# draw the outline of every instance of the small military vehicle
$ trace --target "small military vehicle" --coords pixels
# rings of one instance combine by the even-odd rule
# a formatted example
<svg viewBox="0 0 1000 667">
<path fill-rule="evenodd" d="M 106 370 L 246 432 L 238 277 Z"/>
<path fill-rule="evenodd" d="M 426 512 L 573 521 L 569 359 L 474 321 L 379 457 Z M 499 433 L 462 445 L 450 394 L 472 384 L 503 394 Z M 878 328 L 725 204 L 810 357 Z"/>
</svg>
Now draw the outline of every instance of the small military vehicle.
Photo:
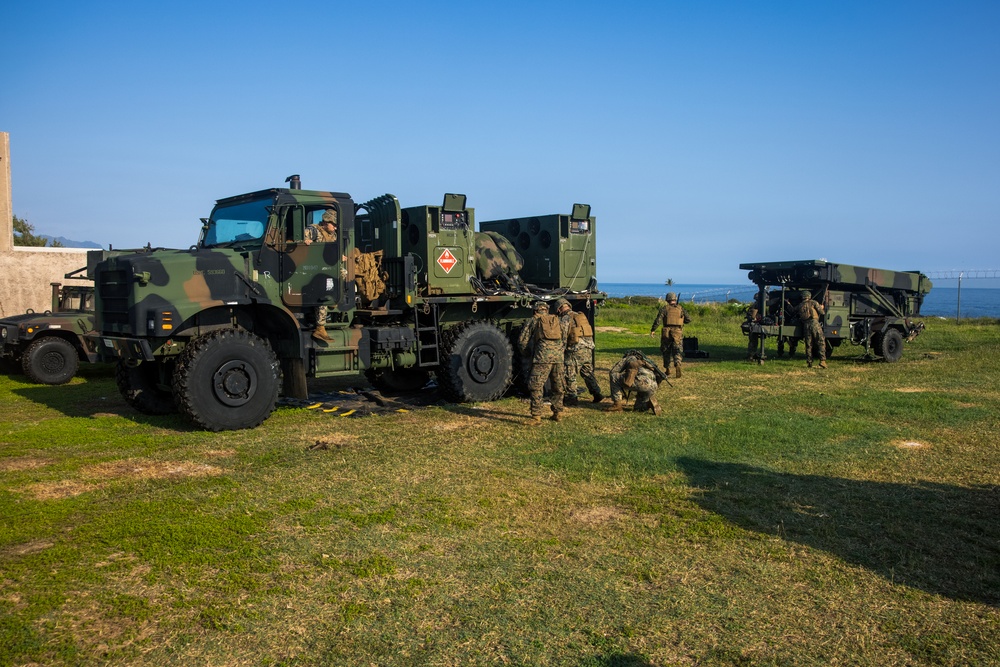
<svg viewBox="0 0 1000 667">
<path fill-rule="evenodd" d="M 878 357 L 887 362 L 896 362 L 902 357 L 904 341 L 911 341 L 926 327 L 922 321 L 916 321 L 924 298 L 933 286 L 927 276 L 917 271 L 895 271 L 854 266 L 819 260 L 751 263 L 740 264 L 741 269 L 749 270 L 748 277 L 759 289 L 742 330 L 759 347 L 756 358 L 763 361 L 766 338 L 776 338 L 780 351 L 786 342 L 793 347 L 803 336 L 797 314 L 798 307 L 806 290 L 826 309 L 822 323 L 828 355 L 845 341 L 864 348 L 866 357 Z"/>
<path fill-rule="evenodd" d="M 116 380 L 124 400 L 142 413 L 161 414 L 177 411 L 202 428 L 215 431 L 256 427 L 272 413 L 280 392 L 289 398 L 308 398 L 307 379 L 364 373 L 379 389 L 422 388 L 434 374 L 443 397 L 456 402 L 493 400 L 506 392 L 516 371 L 514 344 L 521 326 L 533 315 L 532 302 L 563 297 L 593 322 L 594 309 L 606 296 L 597 290 L 595 224 L 588 205 L 573 205 L 572 212 L 483 222 L 476 233 L 474 215 L 464 195 L 446 194 L 441 205 L 402 207 L 392 194 L 358 204 L 346 193 L 302 189 L 298 175 L 285 179 L 290 187 L 266 189 L 219 200 L 204 224 L 198 244 L 188 249 L 154 249 L 141 255 L 111 257 L 96 268 L 96 323 L 102 356 L 117 363 Z M 335 240 L 307 243 L 308 229 L 335 214 L 338 226 Z"/>
<path fill-rule="evenodd" d="M 84 335 L 94 330 L 94 286 L 66 285 L 53 281 L 51 310 L 40 312 L 29 311 L 23 314 L 0 319 L 0 357 L 8 366 L 19 367 L 35 383 L 57 385 L 67 383 L 78 371 L 81 359 L 93 363 L 98 361 L 94 341 Z M 82 267 L 65 275 L 65 279 L 80 279 L 88 267 Z"/>
</svg>

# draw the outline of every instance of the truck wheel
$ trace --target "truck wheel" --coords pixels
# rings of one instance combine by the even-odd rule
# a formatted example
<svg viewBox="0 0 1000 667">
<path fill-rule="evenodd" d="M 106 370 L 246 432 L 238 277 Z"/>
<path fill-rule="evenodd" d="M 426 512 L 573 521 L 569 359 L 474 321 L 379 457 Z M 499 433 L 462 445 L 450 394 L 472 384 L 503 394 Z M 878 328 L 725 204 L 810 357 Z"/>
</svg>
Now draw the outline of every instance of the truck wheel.
<svg viewBox="0 0 1000 667">
<path fill-rule="evenodd" d="M 255 427 L 269 417 L 277 401 L 279 385 L 278 360 L 266 342 L 251 333 L 242 330 L 228 329 L 211 333 L 195 340 L 181 353 L 173 378 L 173 391 L 179 410 L 192 421 L 204 428 L 213 431 L 245 429 Z"/>
<path fill-rule="evenodd" d="M 456 326 L 445 335 L 444 355 L 439 371 L 440 386 L 445 396 L 456 402 L 492 401 L 502 395 L 511 383 L 513 350 L 508 337 L 490 322 L 483 321 Z"/>
<path fill-rule="evenodd" d="M 402 368 L 396 369 L 386 368 L 388 369 L 369 369 L 364 373 L 373 386 L 382 391 L 393 392 L 413 392 L 426 385 L 430 377 L 429 372 L 423 370 Z"/>
<path fill-rule="evenodd" d="M 27 348 L 22 358 L 22 367 L 25 373 L 33 382 L 51 385 L 65 384 L 74 376 L 79 367 L 79 357 L 76 350 L 70 342 L 55 336 L 46 336 L 35 341 Z"/>
<path fill-rule="evenodd" d="M 879 337 L 877 353 L 883 357 L 886 362 L 897 362 L 902 357 L 903 349 L 903 339 L 901 333 L 896 329 L 888 329 Z"/>
<path fill-rule="evenodd" d="M 115 379 L 120 393 L 128 405 L 141 413 L 149 415 L 164 415 L 173 413 L 177 410 L 171 391 L 159 387 L 159 362 L 142 362 L 134 366 L 127 365 L 120 361 L 116 364 Z"/>
</svg>

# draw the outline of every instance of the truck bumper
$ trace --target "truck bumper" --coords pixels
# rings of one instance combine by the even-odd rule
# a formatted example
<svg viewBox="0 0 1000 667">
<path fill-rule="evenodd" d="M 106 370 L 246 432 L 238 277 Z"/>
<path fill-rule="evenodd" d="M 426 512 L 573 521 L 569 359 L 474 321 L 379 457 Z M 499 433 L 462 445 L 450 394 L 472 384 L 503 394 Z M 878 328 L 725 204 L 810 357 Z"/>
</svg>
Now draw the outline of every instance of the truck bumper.
<svg viewBox="0 0 1000 667">
<path fill-rule="evenodd" d="M 114 361 L 118 360 L 129 361 L 154 361 L 152 350 L 147 340 L 131 338 L 99 336 L 98 354 L 104 361 Z"/>
</svg>

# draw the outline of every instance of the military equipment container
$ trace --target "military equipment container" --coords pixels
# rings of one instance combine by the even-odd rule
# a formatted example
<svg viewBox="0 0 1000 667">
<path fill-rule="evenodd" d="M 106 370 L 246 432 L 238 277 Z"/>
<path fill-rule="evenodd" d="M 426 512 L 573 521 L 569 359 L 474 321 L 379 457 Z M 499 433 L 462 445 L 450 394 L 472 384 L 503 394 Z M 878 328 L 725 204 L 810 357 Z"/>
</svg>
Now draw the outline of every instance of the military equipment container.
<svg viewBox="0 0 1000 667">
<path fill-rule="evenodd" d="M 743 333 L 760 341 L 757 358 L 763 361 L 765 342 L 768 337 L 778 338 L 779 352 L 787 341 L 793 346 L 802 336 L 801 326 L 796 315 L 797 306 L 801 303 L 803 292 L 810 291 L 813 299 L 826 307 L 822 324 L 829 354 L 846 340 L 852 344 L 864 347 L 866 356 L 875 355 L 890 363 L 901 359 L 904 341 L 912 341 L 924 328 L 924 323 L 911 319 L 919 316 L 922 302 L 933 286 L 928 277 L 917 271 L 896 271 L 854 266 L 817 260 L 753 263 L 741 264 L 739 268 L 749 270 L 748 278 L 760 288 L 755 299 L 754 316 L 742 324 Z"/>
<path fill-rule="evenodd" d="M 587 206 L 576 205 L 571 216 L 540 216 L 555 225 L 548 257 L 552 270 L 521 271 L 523 260 L 515 251 L 517 240 L 508 223 L 476 233 L 474 215 L 464 195 L 446 194 L 442 204 L 402 208 L 394 195 L 384 195 L 359 205 L 346 193 L 302 189 L 298 176 L 289 178 L 290 188 L 273 188 L 219 200 L 204 224 L 199 244 L 184 250 L 157 250 L 141 255 L 110 258 L 97 268 L 97 321 L 102 355 L 117 362 L 116 380 L 126 402 L 144 413 L 161 414 L 177 410 L 204 429 L 223 430 L 255 427 L 271 414 L 280 391 L 287 397 L 307 398 L 307 378 L 365 373 L 376 386 L 388 389 L 421 388 L 434 373 L 444 396 L 453 401 L 485 401 L 500 397 L 511 384 L 515 370 L 513 344 L 535 301 L 564 297 L 593 322 L 594 308 L 606 296 L 598 291 L 593 256 L 595 222 Z M 336 241 L 306 244 L 305 229 L 331 210 L 338 214 Z M 571 236 L 561 241 L 559 225 Z"/>
</svg>

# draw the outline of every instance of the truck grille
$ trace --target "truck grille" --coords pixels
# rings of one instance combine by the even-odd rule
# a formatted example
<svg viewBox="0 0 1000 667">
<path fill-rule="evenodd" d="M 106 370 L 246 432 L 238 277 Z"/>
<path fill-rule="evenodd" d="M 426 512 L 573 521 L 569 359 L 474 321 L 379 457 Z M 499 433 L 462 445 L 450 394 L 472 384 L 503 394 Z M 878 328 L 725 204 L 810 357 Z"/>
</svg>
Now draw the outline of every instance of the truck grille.
<svg viewBox="0 0 1000 667">
<path fill-rule="evenodd" d="M 101 305 L 99 320 L 104 331 L 127 332 L 128 326 L 129 298 L 130 293 L 129 286 L 128 273 L 124 270 L 109 270 L 100 272 L 98 288 Z"/>
</svg>

